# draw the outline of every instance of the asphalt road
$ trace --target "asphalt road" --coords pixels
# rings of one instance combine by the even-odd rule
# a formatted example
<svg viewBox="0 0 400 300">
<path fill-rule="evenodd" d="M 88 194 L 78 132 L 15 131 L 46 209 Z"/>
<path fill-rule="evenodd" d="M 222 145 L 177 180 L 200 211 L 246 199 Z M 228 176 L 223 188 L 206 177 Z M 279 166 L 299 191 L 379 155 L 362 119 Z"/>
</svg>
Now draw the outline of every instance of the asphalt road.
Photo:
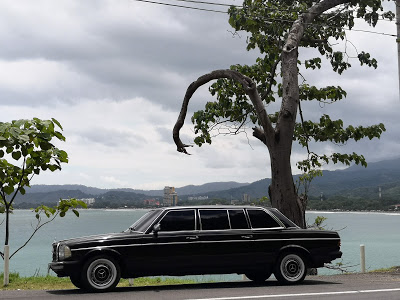
<svg viewBox="0 0 400 300">
<path fill-rule="evenodd" d="M 302 284 L 294 286 L 281 286 L 274 280 L 269 280 L 263 285 L 253 283 L 249 281 L 245 281 L 204 284 L 197 284 L 170 286 L 117 288 L 113 293 L 88 293 L 78 290 L 26 291 L 0 291 L 0 299 L 27 299 L 31 300 L 40 299 L 48 300 L 53 299 L 78 299 L 93 300 L 112 299 L 169 300 L 233 300 L 256 299 L 321 299 L 325 300 L 364 299 L 400 299 L 400 274 L 358 274 L 327 276 L 308 276 Z"/>
</svg>

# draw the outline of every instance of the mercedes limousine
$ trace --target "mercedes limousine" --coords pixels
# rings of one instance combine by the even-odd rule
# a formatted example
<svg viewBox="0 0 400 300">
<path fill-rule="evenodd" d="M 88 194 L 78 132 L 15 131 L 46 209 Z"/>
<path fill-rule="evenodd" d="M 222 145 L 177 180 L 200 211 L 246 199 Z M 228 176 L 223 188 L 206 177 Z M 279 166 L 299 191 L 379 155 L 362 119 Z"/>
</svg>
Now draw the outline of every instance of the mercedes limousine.
<svg viewBox="0 0 400 300">
<path fill-rule="evenodd" d="M 307 269 L 321 267 L 342 255 L 340 248 L 340 237 L 336 231 L 301 229 L 276 209 L 250 206 L 194 206 L 192 207 L 168 207 L 151 210 L 126 230 L 121 233 L 114 233 L 70 239 L 52 243 L 53 258 L 49 266 L 59 277 L 69 276 L 72 283 L 79 288 L 95 291 L 108 291 L 114 289 L 121 278 L 134 278 L 146 276 L 170 275 L 174 276 L 212 274 L 244 274 L 252 281 L 263 282 L 273 273 L 278 281 L 284 284 L 293 284 L 301 282 L 305 278 Z"/>
</svg>

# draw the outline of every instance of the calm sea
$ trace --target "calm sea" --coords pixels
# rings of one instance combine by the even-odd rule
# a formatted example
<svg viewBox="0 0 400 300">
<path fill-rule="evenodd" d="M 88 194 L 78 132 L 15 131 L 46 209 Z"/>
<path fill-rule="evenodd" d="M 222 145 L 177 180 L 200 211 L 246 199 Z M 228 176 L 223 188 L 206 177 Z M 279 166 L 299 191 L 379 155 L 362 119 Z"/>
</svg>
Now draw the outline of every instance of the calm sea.
<svg viewBox="0 0 400 300">
<path fill-rule="evenodd" d="M 366 251 L 366 267 L 370 270 L 397 265 L 400 265 L 400 214 L 390 213 L 352 212 L 307 212 L 308 223 L 312 223 L 316 216 L 326 216 L 326 229 L 339 230 L 342 240 L 343 257 L 341 261 L 344 265 L 353 265 L 352 271 L 360 271 L 360 244 L 364 244 Z M 79 219 L 69 212 L 66 217 L 57 219 L 42 228 L 33 238 L 30 243 L 13 257 L 10 261 L 10 269 L 24 276 L 31 276 L 35 274 L 47 274 L 47 265 L 51 260 L 51 244 L 54 240 L 58 240 L 73 237 L 113 232 L 121 232 L 127 228 L 146 212 L 146 210 L 81 210 Z M 26 241 L 32 232 L 36 220 L 34 214 L 28 210 L 16 210 L 11 217 L 10 248 L 11 253 Z M 0 247 L 4 246 L 4 222 L 0 227 Z M 231 280 L 236 277 L 228 276 L 220 276 L 215 280 Z M 319 269 L 319 274 L 329 274 L 333 272 L 325 269 Z M 4 264 L 0 259 L 0 273 L 3 272 Z M 4 217 L 0 215 L 0 223 Z"/>
</svg>

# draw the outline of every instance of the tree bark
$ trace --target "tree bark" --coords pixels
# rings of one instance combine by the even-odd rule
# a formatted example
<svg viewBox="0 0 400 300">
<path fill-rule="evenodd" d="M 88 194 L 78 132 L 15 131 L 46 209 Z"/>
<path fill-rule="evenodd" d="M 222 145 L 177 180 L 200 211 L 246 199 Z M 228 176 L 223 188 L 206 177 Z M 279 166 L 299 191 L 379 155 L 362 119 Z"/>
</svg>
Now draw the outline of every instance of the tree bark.
<svg viewBox="0 0 400 300">
<path fill-rule="evenodd" d="M 291 151 L 299 101 L 298 67 L 297 65 L 299 44 L 304 34 L 305 26 L 313 21 L 314 18 L 326 11 L 340 4 L 348 2 L 350 0 L 324 0 L 312 7 L 295 21 L 290 31 L 282 52 L 282 60 L 281 64 L 282 72 L 282 87 L 283 91 L 282 102 L 278 119 L 275 129 L 275 141 L 268 146 L 271 160 L 271 172 L 272 182 L 269 190 L 269 194 L 272 206 L 277 208 L 300 227 L 305 228 L 305 205 L 296 192 L 293 180 L 290 162 Z"/>
<path fill-rule="evenodd" d="M 279 210 L 292 221 L 302 228 L 306 228 L 305 219 L 305 208 L 301 200 L 297 194 L 293 180 L 290 161 L 290 148 L 284 149 L 278 145 L 270 150 L 271 172 L 271 183 L 268 191 L 271 205 Z"/>
</svg>

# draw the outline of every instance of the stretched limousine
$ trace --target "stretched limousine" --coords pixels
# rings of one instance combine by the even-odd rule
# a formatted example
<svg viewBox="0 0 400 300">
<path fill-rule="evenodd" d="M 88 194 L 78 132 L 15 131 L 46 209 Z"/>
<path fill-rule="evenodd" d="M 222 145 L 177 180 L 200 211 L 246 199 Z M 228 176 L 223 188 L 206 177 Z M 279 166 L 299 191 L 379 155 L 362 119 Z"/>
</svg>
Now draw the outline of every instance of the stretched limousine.
<svg viewBox="0 0 400 300">
<path fill-rule="evenodd" d="M 286 284 L 295 284 L 304 280 L 307 268 L 316 268 L 321 267 L 342 255 L 340 248 L 340 238 L 337 232 L 323 230 L 301 229 L 276 209 L 250 206 L 193 206 L 191 207 L 168 207 L 151 210 L 126 230 L 121 233 L 115 233 L 70 239 L 53 243 L 53 258 L 49 266 L 59 277 L 69 276 L 72 283 L 79 288 L 95 291 L 108 291 L 114 289 L 121 278 L 133 278 L 147 276 L 170 275 L 179 276 L 183 275 L 226 274 L 232 273 L 245 274 L 249 279 L 259 282 L 266 281 L 273 272 L 279 282 Z"/>
</svg>

